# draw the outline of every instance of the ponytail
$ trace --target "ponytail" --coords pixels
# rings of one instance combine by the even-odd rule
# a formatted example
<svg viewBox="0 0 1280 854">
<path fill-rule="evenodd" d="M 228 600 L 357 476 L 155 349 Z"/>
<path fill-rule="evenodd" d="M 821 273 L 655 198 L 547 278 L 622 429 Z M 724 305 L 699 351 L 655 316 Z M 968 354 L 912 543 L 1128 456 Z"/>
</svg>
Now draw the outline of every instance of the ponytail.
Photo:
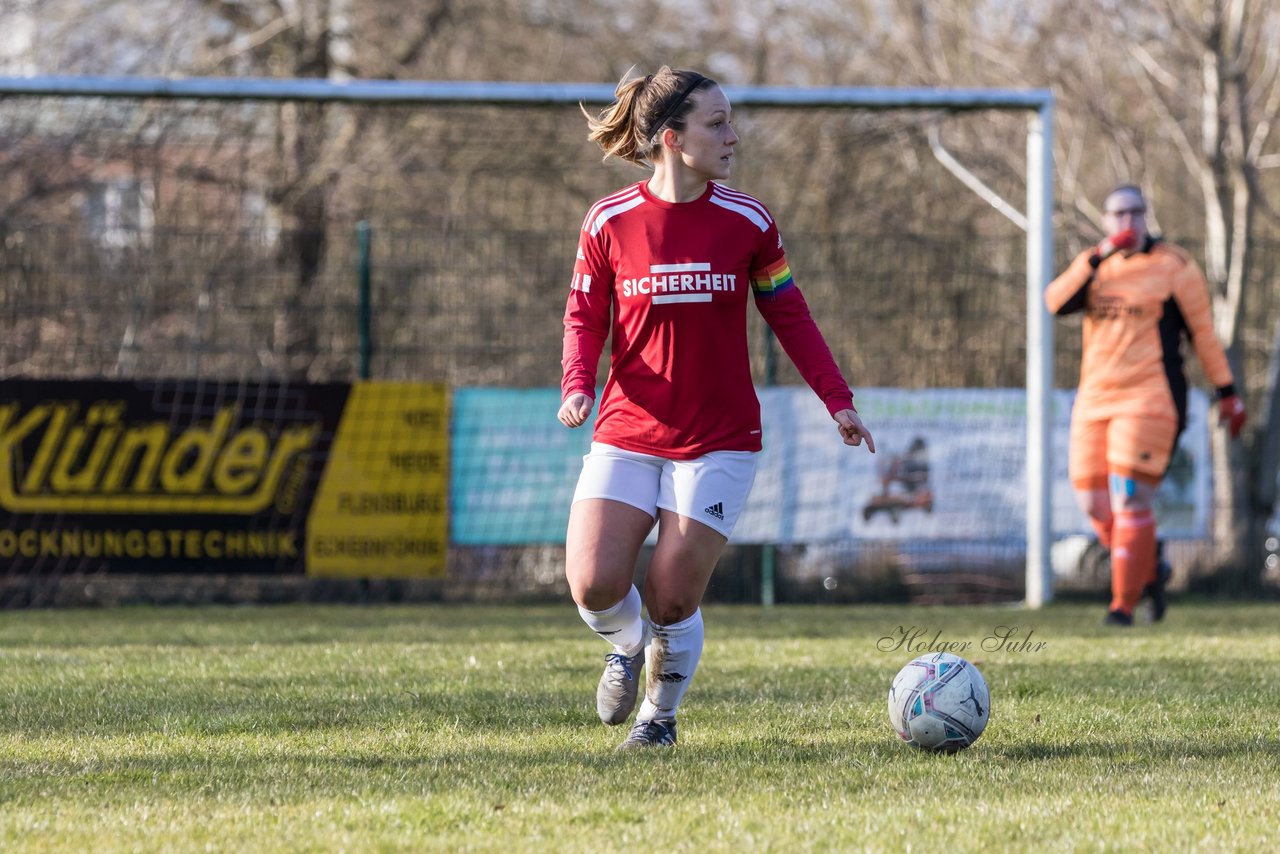
<svg viewBox="0 0 1280 854">
<path fill-rule="evenodd" d="M 650 164 L 662 147 L 658 136 L 665 126 L 683 132 L 692 104 L 689 97 L 696 91 L 716 85 L 714 81 L 694 71 L 675 70 L 665 66 L 652 75 L 621 80 L 615 90 L 615 100 L 594 117 L 579 105 L 587 119 L 589 130 L 588 139 L 599 144 L 604 153 L 604 161 L 613 156 L 639 166 Z"/>
</svg>

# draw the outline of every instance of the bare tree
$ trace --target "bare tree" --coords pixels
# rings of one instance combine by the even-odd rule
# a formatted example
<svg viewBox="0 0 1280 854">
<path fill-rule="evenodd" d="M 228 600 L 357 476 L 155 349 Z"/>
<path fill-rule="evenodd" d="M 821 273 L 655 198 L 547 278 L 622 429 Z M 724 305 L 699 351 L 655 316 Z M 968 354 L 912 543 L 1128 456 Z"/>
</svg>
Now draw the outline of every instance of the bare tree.
<svg viewBox="0 0 1280 854">
<path fill-rule="evenodd" d="M 1155 4 L 1160 13 L 1127 41 L 1127 52 L 1143 92 L 1190 175 L 1199 187 L 1204 210 L 1205 272 L 1213 295 L 1216 326 L 1243 394 L 1246 390 L 1242 335 L 1259 212 L 1266 206 L 1261 176 L 1280 109 L 1280 10 L 1265 0 L 1168 0 Z M 1274 492 L 1276 443 L 1280 422 L 1275 392 L 1268 389 L 1264 407 L 1254 400 L 1255 425 L 1243 443 L 1231 443 L 1223 431 L 1213 432 L 1215 499 L 1214 530 L 1218 564 L 1239 572 L 1247 581 L 1256 581 L 1262 569 L 1263 527 L 1272 509 L 1268 495 Z M 1271 471 L 1260 470 L 1258 463 L 1270 457 Z"/>
<path fill-rule="evenodd" d="M 354 135 L 349 128 L 334 135 L 331 121 L 333 112 L 326 103 L 290 102 L 279 105 L 276 111 L 274 154 L 267 197 L 287 231 L 276 258 L 284 275 L 284 292 L 279 295 L 270 350 L 274 370 L 281 375 L 306 378 L 318 351 L 318 335 L 311 303 L 328 239 L 328 206 L 345 146 Z M 351 0 L 265 0 L 249 3 L 201 0 L 206 11 L 219 25 L 195 65 L 203 73 L 218 73 L 229 69 L 244 74 L 344 80 L 360 74 L 354 42 Z M 425 28 L 420 40 L 403 48 L 410 55 L 430 33 Z"/>
<path fill-rule="evenodd" d="M 879 21 L 884 30 L 876 58 L 895 73 L 897 81 L 933 85 L 1044 85 L 1059 92 L 1057 152 L 1060 211 L 1066 237 L 1079 246 L 1096 239 L 1101 214 L 1092 203 L 1109 185 L 1134 180 L 1161 200 L 1159 225 L 1204 241 L 1205 271 L 1213 296 L 1216 322 L 1241 393 L 1249 395 L 1254 422 L 1243 443 L 1231 443 L 1223 430 L 1213 430 L 1215 499 L 1214 534 L 1217 568 L 1240 573 L 1245 585 L 1258 582 L 1262 568 L 1263 527 L 1273 511 L 1280 447 L 1280 324 L 1271 333 L 1266 378 L 1249 375 L 1246 355 L 1251 306 L 1259 306 L 1262 283 L 1252 273 L 1263 216 L 1274 226 L 1280 219 L 1268 201 L 1266 172 L 1280 166 L 1274 129 L 1280 118 L 1280 8 L 1267 0 L 1162 0 L 1145 6 L 1105 0 L 1049 0 L 1020 6 L 1015 15 L 978 0 L 951 4 L 902 3 L 883 8 Z M 993 156 L 968 134 L 953 131 L 945 136 L 966 163 L 985 177 L 1018 172 L 1018 165 Z M 1066 19 L 1079 24 L 1068 29 L 1057 24 Z"/>
<path fill-rule="evenodd" d="M 1247 372 L 1261 349 L 1247 340 L 1256 237 L 1279 221 L 1267 198 L 1280 172 L 1274 127 L 1280 107 L 1280 10 L 1266 0 L 1160 0 L 1146 5 L 1107 0 L 964 0 L 952 3 L 848 1 L 831 4 L 656 0 L 604 3 L 581 0 L 428 0 L 407 4 L 381 0 L 115 0 L 48 0 L 39 4 L 44 71 L 290 77 L 614 81 L 633 66 L 649 71 L 662 63 L 700 68 L 729 84 L 1053 87 L 1058 96 L 1057 163 L 1060 235 L 1080 246 L 1097 238 L 1095 200 L 1115 180 L 1138 180 L 1158 195 L 1159 227 L 1204 241 L 1221 333 L 1255 418 L 1247 446 L 1229 453 L 1218 432 L 1219 543 L 1232 545 L 1222 559 L 1240 567 L 1262 565 L 1241 550 L 1261 541 L 1256 527 L 1269 509 L 1280 440 L 1280 394 L 1256 392 L 1276 385 Z M 635 178 L 628 170 L 604 174 L 590 160 L 580 119 L 509 112 L 483 119 L 448 108 L 367 110 L 296 103 L 273 107 L 254 144 L 239 143 L 257 159 L 234 178 L 262 193 L 282 229 L 271 296 L 276 303 L 265 363 L 281 375 L 327 377 L 313 306 L 337 216 L 411 212 L 435 225 L 501 229 L 532 215 L 567 223 L 606 183 Z M 762 118 L 748 114 L 737 182 L 764 196 L 791 233 L 810 233 L 832 281 L 811 283 L 837 291 L 841 274 L 877 259 L 849 255 L 848 236 L 831 230 L 957 231 L 978 238 L 1010 227 L 933 162 L 926 139 L 932 125 L 949 151 L 1007 199 L 1021 198 L 1024 160 L 1018 117 L 928 115 Z M 953 322 L 944 334 L 912 335 L 918 292 L 899 287 L 872 296 L 898 346 L 906 335 L 945 348 L 991 341 L 990 377 L 1017 376 L 999 334 L 972 335 Z M 13 216 L 83 179 L 69 166 L 36 178 L 0 175 L 8 191 L 0 215 Z M 963 307 L 983 295 L 986 278 L 951 280 L 934 301 Z M 501 170 L 485 160 L 469 133 L 510 135 Z M 226 184 L 226 174 L 189 161 L 181 179 Z M 137 125 L 155 139 L 166 123 L 153 117 Z M 1018 301 L 1010 300 L 998 322 L 1017 323 Z M 218 128 L 230 147 L 245 127 Z M 0 0 L 0 8 L 36 8 L 27 0 Z M 908 381 L 924 385 L 937 379 L 924 372 Z M 525 299 L 496 290 L 493 301 Z M 1280 329 L 1269 352 L 1280 360 Z M 907 382 L 896 372 L 879 382 Z M 14 164 L 0 157 L 0 174 Z"/>
</svg>

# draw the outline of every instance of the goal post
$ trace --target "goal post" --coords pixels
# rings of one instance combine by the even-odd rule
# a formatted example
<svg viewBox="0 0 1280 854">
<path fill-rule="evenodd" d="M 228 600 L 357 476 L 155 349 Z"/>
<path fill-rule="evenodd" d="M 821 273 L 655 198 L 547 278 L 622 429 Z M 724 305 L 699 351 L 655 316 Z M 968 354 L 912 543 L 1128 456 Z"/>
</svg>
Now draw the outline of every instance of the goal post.
<svg viewBox="0 0 1280 854">
<path fill-rule="evenodd" d="M 1036 608 L 1052 599 L 1052 572 L 1050 564 L 1052 484 L 1054 465 L 1051 435 L 1053 326 L 1043 303 L 1043 292 L 1054 271 L 1052 166 L 1054 98 L 1048 89 L 973 89 L 727 86 L 725 91 L 735 106 L 809 110 L 935 110 L 945 112 L 998 111 L 1026 113 L 1026 376 L 1026 442 L 1025 603 Z M 237 78 L 145 78 L 36 76 L 32 77 L 0 77 L 0 98 L 31 97 L 154 100 L 318 102 L 379 105 L 522 106 L 601 104 L 611 101 L 615 88 L 610 84 L 539 83 L 464 81 L 401 81 Z"/>
</svg>

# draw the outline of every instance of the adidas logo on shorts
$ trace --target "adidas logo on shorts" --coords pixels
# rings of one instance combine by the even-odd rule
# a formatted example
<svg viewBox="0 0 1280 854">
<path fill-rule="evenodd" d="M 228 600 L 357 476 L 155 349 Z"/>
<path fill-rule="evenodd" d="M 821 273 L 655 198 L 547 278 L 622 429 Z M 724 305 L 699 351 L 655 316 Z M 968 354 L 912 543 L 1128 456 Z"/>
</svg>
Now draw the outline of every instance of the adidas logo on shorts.
<svg viewBox="0 0 1280 854">
<path fill-rule="evenodd" d="M 723 502 L 718 502 L 705 508 L 704 507 L 704 512 L 711 516 L 724 521 Z"/>
</svg>

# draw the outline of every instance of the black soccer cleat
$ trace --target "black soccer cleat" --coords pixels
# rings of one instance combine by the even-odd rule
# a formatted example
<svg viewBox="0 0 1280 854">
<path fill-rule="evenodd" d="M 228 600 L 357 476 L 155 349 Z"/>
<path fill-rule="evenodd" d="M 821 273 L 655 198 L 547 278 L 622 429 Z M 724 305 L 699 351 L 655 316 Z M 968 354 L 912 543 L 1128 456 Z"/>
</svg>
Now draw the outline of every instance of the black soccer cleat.
<svg viewBox="0 0 1280 854">
<path fill-rule="evenodd" d="M 677 744 L 676 729 L 676 720 L 672 719 L 656 719 L 644 721 L 637 721 L 633 726 L 627 738 L 619 745 L 618 750 L 623 751 L 642 748 L 655 747 L 673 747 Z"/>
<path fill-rule="evenodd" d="M 1117 609 L 1109 611 L 1103 621 L 1103 626 L 1122 627 L 1131 627 L 1133 624 L 1133 616 Z"/>
<path fill-rule="evenodd" d="M 1157 622 L 1163 619 L 1167 609 L 1167 599 L 1166 592 L 1167 586 L 1172 576 L 1172 566 L 1162 559 L 1157 564 L 1155 580 L 1144 587 L 1143 596 L 1150 599 L 1148 613 L 1150 622 Z"/>
</svg>

